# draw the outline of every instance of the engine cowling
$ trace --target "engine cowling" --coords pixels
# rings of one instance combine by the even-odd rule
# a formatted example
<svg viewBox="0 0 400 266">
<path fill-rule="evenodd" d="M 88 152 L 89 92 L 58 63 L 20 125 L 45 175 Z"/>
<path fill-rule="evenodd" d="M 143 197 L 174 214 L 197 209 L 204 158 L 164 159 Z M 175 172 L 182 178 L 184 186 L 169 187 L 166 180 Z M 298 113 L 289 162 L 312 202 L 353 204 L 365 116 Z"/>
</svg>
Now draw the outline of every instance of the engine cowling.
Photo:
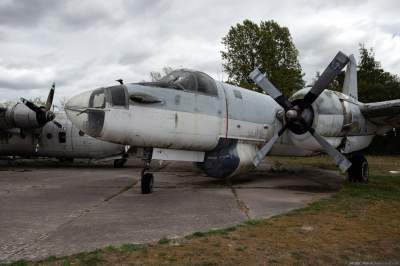
<svg viewBox="0 0 400 266">
<path fill-rule="evenodd" d="M 205 154 L 205 159 L 202 167 L 205 173 L 209 176 L 217 178 L 223 178 L 233 176 L 250 170 L 255 167 L 252 162 L 255 157 L 257 151 L 257 147 L 255 145 L 241 142 L 240 140 L 232 139 L 223 139 L 221 138 L 218 143 L 217 147 L 210 151 Z"/>
<path fill-rule="evenodd" d="M 362 115 L 357 101 L 341 93 L 328 90 L 325 90 L 315 101 L 312 105 L 313 119 L 312 126 L 320 135 L 324 136 L 329 143 L 334 147 L 345 146 L 346 139 L 350 136 L 361 136 L 366 134 L 367 126 L 367 122 Z M 323 149 L 313 137 L 308 132 L 304 134 L 297 134 L 293 132 L 289 132 L 288 134 L 293 143 L 297 146 L 307 150 L 316 151 L 323 151 Z M 306 88 L 295 93 L 291 98 L 292 101 L 302 99 L 307 93 L 309 89 Z"/>
<path fill-rule="evenodd" d="M 38 128 L 42 126 L 41 120 L 34 111 L 28 108 L 24 103 L 18 103 L 11 108 L 7 108 L 6 111 L 2 112 L 0 118 L 0 129 L 18 128 L 25 129 Z"/>
</svg>

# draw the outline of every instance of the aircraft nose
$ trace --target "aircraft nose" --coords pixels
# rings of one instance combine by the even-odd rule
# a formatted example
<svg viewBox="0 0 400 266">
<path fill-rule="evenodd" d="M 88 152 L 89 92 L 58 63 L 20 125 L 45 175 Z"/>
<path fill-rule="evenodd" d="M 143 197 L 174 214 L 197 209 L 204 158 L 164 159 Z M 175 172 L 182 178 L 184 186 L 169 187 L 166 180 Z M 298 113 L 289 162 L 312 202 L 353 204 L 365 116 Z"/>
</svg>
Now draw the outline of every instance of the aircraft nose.
<svg viewBox="0 0 400 266">
<path fill-rule="evenodd" d="M 104 89 L 98 89 L 84 92 L 73 97 L 67 101 L 64 108 L 67 116 L 74 126 L 89 135 L 93 137 L 99 137 L 103 128 L 105 115 L 104 110 L 106 101 L 105 96 Z"/>
<path fill-rule="evenodd" d="M 81 130 L 85 132 L 87 122 L 88 118 L 86 114 L 84 113 L 87 109 L 89 105 L 89 99 L 88 95 L 91 93 L 85 92 L 74 96 L 67 101 L 64 107 L 67 116 L 74 126 Z"/>
</svg>

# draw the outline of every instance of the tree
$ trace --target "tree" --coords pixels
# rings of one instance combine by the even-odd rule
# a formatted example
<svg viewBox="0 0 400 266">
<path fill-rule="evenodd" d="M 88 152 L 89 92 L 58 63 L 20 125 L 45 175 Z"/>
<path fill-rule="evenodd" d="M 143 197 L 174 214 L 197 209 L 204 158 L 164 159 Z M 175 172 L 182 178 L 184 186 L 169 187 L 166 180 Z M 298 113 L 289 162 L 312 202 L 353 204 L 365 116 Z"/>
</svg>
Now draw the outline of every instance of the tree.
<svg viewBox="0 0 400 266">
<path fill-rule="evenodd" d="M 381 67 L 380 62 L 376 61 L 374 52 L 372 48 L 368 49 L 362 44 L 360 44 L 359 53 L 360 51 L 360 60 L 358 66 L 358 77 L 359 99 L 362 102 L 373 102 L 391 100 L 400 98 L 400 81 L 399 77 L 383 70 Z"/>
<path fill-rule="evenodd" d="M 29 99 L 29 101 L 30 101 L 36 105 L 39 106 L 45 106 L 46 104 L 46 100 L 45 100 L 38 96 L 36 96 Z"/>
<path fill-rule="evenodd" d="M 304 84 L 302 71 L 298 59 L 298 52 L 294 44 L 288 28 L 279 26 L 279 24 L 272 20 L 268 21 L 263 21 L 258 25 L 249 20 L 244 20 L 242 24 L 239 23 L 231 27 L 227 35 L 222 39 L 222 43 L 225 47 L 225 51 L 221 51 L 224 69 L 228 76 L 228 82 L 245 88 L 260 91 L 255 85 L 248 82 L 248 76 L 255 67 L 259 67 L 261 71 L 267 74 L 268 78 L 284 95 L 289 96 L 295 91 L 303 88 Z"/>
<path fill-rule="evenodd" d="M 172 67 L 166 66 L 162 68 L 162 72 L 160 72 L 154 71 L 150 72 L 151 81 L 156 81 L 160 80 L 163 76 L 168 74 L 171 73 L 174 69 Z"/>
<path fill-rule="evenodd" d="M 391 100 L 400 98 L 400 82 L 399 77 L 383 70 L 379 61 L 376 60 L 374 52 L 372 48 L 368 49 L 362 44 L 360 44 L 359 53 L 360 51 L 360 60 L 358 66 L 358 77 L 359 99 L 362 102 L 373 102 Z M 389 135 L 384 137 L 380 136 L 376 136 L 366 152 L 371 154 L 400 154 L 400 137 L 395 134 L 387 134 Z"/>
</svg>

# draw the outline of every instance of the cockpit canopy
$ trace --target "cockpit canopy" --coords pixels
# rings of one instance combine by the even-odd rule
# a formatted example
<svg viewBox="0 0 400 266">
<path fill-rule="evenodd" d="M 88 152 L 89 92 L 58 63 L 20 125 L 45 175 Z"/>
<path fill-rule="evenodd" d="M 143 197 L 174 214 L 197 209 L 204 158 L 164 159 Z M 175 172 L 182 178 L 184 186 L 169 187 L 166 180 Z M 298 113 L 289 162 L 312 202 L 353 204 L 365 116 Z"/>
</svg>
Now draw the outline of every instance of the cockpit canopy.
<svg viewBox="0 0 400 266">
<path fill-rule="evenodd" d="M 211 77 L 206 74 L 202 72 L 183 69 L 179 69 L 172 72 L 163 77 L 159 80 L 154 82 L 145 82 L 139 83 L 140 85 L 149 86 L 159 87 L 173 89 L 182 90 L 197 93 L 213 96 L 218 96 L 218 91 L 215 82 Z"/>
</svg>

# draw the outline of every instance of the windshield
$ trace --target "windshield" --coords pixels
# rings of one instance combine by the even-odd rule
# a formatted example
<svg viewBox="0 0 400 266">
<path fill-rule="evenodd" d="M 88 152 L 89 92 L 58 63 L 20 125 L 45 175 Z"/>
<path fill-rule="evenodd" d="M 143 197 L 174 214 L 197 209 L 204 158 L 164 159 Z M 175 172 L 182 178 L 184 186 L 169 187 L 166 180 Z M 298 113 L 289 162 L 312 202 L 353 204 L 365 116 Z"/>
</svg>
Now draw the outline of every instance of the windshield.
<svg viewBox="0 0 400 266">
<path fill-rule="evenodd" d="M 193 92 L 197 92 L 208 95 L 214 96 L 218 95 L 216 86 L 214 80 L 206 74 L 196 71 L 191 71 L 182 69 L 180 70 L 176 70 L 167 75 L 163 77 L 159 80 L 154 82 L 144 82 L 139 84 L 147 86 L 153 86 L 158 87 L 175 89 L 188 91 Z"/>
</svg>

